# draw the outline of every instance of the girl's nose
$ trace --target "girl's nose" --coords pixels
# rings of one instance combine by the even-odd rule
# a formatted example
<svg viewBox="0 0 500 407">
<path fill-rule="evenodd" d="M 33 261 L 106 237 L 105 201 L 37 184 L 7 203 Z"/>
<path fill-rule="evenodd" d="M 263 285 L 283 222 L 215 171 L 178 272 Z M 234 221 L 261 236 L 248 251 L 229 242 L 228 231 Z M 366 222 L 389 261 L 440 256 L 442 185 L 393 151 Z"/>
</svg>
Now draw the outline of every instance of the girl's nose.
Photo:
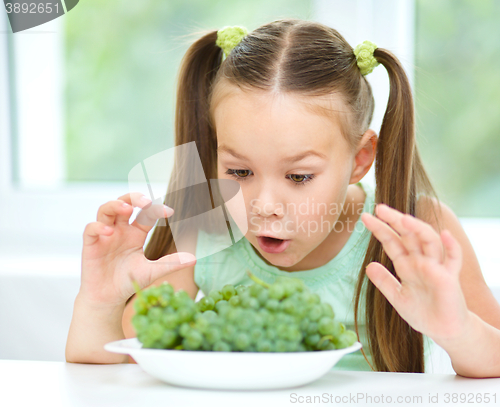
<svg viewBox="0 0 500 407">
<path fill-rule="evenodd" d="M 274 201 L 267 199 L 269 200 L 258 199 L 252 206 L 251 212 L 255 215 L 259 215 L 263 217 L 269 217 L 275 215 L 281 219 L 284 215 L 283 204 Z"/>
</svg>

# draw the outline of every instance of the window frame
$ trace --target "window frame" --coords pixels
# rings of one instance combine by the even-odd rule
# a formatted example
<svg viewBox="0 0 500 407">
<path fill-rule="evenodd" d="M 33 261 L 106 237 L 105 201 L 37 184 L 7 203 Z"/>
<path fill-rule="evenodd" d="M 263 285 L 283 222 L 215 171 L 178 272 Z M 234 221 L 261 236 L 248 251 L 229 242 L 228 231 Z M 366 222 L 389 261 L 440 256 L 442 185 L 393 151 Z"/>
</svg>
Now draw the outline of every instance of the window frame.
<svg viewBox="0 0 500 407">
<path fill-rule="evenodd" d="M 54 80 L 62 77 L 62 69 L 56 62 L 62 51 L 62 17 L 38 27 L 12 34 L 5 12 L 0 20 L 0 32 L 6 33 L 0 42 L 0 91 L 0 239 L 2 248 L 29 247 L 29 251 L 41 247 L 56 251 L 76 245 L 81 248 L 81 238 L 86 224 L 95 220 L 99 206 L 106 202 L 129 192 L 128 183 L 90 182 L 64 182 L 64 172 L 63 157 L 56 157 L 64 153 L 64 139 L 62 135 L 62 102 L 63 80 Z M 54 118 L 49 118 L 48 127 L 53 131 L 48 131 L 43 140 L 44 154 L 37 157 L 33 148 L 29 152 L 30 144 L 38 143 L 40 149 L 40 141 L 33 138 L 33 125 L 25 131 L 23 143 L 19 143 L 20 125 L 19 109 L 16 101 L 19 95 L 17 91 L 19 83 L 27 78 L 17 78 L 14 67 L 28 50 L 24 49 L 15 54 L 9 53 L 9 41 L 21 43 L 20 38 L 34 35 L 56 36 L 56 43 L 60 48 L 55 50 L 48 56 L 47 69 L 55 72 L 47 78 L 51 82 L 48 86 L 55 90 L 53 97 L 48 99 L 47 106 L 43 106 L 45 112 L 52 109 L 59 123 L 55 123 Z M 29 177 L 21 178 L 19 183 L 14 180 L 25 173 L 16 161 L 18 153 L 37 161 L 35 166 L 43 171 L 44 161 L 59 161 L 44 173 L 44 177 L 34 181 Z M 68 216 L 66 208 L 70 208 L 74 216 Z M 29 89 L 24 88 L 25 95 Z"/>
</svg>

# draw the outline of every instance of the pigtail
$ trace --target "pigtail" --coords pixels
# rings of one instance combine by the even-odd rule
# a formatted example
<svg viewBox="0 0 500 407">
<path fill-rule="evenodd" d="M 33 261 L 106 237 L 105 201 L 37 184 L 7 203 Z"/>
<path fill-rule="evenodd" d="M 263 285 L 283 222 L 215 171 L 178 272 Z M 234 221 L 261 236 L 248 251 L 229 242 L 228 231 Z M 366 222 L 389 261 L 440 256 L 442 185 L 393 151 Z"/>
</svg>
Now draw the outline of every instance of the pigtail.
<svg viewBox="0 0 500 407">
<path fill-rule="evenodd" d="M 206 180 L 217 178 L 216 165 L 216 156 L 217 142 L 215 133 L 209 118 L 209 97 L 213 81 L 222 62 L 222 50 L 216 45 L 217 31 L 210 31 L 193 43 L 187 51 L 181 62 L 178 79 L 175 119 L 175 147 L 194 141 L 200 157 Z M 169 219 L 166 226 L 156 226 L 145 250 L 145 256 L 150 260 L 155 260 L 167 254 L 177 252 L 169 223 L 179 219 L 185 219 L 212 209 L 210 197 L 207 202 L 207 182 L 200 183 L 199 175 L 190 170 L 196 163 L 176 155 L 174 161 L 174 170 L 170 180 L 166 197 L 164 203 L 174 209 L 175 213 Z M 196 235 L 189 238 L 196 240 Z"/>
<path fill-rule="evenodd" d="M 415 122 L 413 101 L 410 84 L 402 66 L 396 57 L 387 50 L 379 48 L 374 51 L 374 58 L 387 69 L 390 83 L 390 91 L 387 108 L 382 123 L 378 143 L 375 168 L 376 186 L 375 203 L 383 203 L 404 213 L 416 215 L 418 198 L 421 194 L 437 197 L 420 159 L 415 139 Z M 374 261 L 382 264 L 400 281 L 396 273 L 392 262 L 383 249 L 382 244 L 372 235 L 359 277 L 356 289 L 355 310 L 355 326 L 357 331 L 358 308 L 363 284 L 367 284 L 365 305 L 367 337 L 373 360 L 377 371 L 406 372 L 424 372 L 424 359 L 423 336 L 412 328 L 397 312 L 385 297 L 366 276 L 365 270 L 369 263 Z"/>
</svg>

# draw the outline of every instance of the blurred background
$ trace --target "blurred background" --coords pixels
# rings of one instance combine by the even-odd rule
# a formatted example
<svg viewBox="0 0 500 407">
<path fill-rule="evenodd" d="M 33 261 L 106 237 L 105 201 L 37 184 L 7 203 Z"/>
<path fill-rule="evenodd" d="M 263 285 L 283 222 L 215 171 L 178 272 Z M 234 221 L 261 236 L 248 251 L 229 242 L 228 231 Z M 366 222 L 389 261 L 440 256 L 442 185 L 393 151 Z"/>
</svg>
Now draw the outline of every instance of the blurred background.
<svg viewBox="0 0 500 407">
<path fill-rule="evenodd" d="M 0 322 L 23 334 L 0 339 L 0 358 L 52 360 L 64 360 L 64 345 L 74 297 L 78 291 L 81 236 L 86 223 L 94 221 L 99 205 L 128 192 L 127 174 L 137 163 L 173 145 L 173 122 L 177 71 L 182 57 L 199 30 L 219 29 L 227 25 L 244 25 L 250 30 L 275 19 L 292 17 L 318 21 L 337 29 L 353 47 L 366 39 L 394 52 L 402 61 L 413 87 L 417 116 L 418 146 L 429 174 L 440 197 L 459 217 L 476 251 L 487 283 L 495 290 L 500 289 L 500 261 L 496 236 L 500 229 L 500 114 L 500 53 L 500 2 L 489 0 L 286 0 L 263 1 L 182 0 L 127 2 L 120 0 L 83 0 L 67 15 L 42 25 L 13 35 L 4 12 L 0 17 Z M 368 78 L 375 92 L 376 110 L 372 128 L 379 131 L 388 96 L 387 72 L 379 66 Z M 38 339 L 38 347 L 27 341 L 27 319 L 43 329 L 49 317 L 54 336 Z M 12 305 L 12 301 L 34 304 L 22 316 L 6 314 L 6 305 Z M 66 306 L 46 301 L 48 292 L 56 292 Z M 23 291 L 23 296 L 9 299 L 8 293 Z M 41 309 L 35 298 L 43 298 L 46 307 Z M 373 170 L 365 178 L 373 184 Z"/>
</svg>

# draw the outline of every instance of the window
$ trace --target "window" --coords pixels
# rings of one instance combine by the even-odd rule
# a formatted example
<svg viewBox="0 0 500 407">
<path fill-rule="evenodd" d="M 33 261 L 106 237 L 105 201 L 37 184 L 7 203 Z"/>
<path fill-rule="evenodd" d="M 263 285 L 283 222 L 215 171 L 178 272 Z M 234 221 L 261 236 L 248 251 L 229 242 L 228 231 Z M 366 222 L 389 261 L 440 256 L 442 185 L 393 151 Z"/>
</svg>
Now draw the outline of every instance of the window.
<svg viewBox="0 0 500 407">
<path fill-rule="evenodd" d="M 21 238 L 43 236 L 42 240 L 80 245 L 84 225 L 94 220 L 99 205 L 128 192 L 127 173 L 138 162 L 173 145 L 173 121 L 176 73 L 194 31 L 236 24 L 252 29 L 265 22 L 282 17 L 295 17 L 319 21 L 335 28 L 354 46 L 366 39 L 395 52 L 405 67 L 416 94 L 418 142 L 427 169 L 441 198 L 462 217 L 499 217 L 500 182 L 498 177 L 500 140 L 496 135 L 496 107 L 500 102 L 494 90 L 500 77 L 496 69 L 496 36 L 490 35 L 500 17 L 499 5 L 494 2 L 407 0 L 387 0 L 381 3 L 373 0 L 321 0 L 237 1 L 226 3 L 199 0 L 188 5 L 182 1 L 125 3 L 114 0 L 105 1 L 87 0 L 63 17 L 26 31 L 11 35 L 5 13 L 0 20 L 2 36 L 0 43 L 0 167 L 0 235 L 8 244 L 16 234 Z M 379 68 L 368 76 L 375 94 L 376 106 L 372 127 L 378 132 L 385 109 L 389 88 L 386 70 Z M 366 178 L 374 182 L 373 168 Z"/>
<path fill-rule="evenodd" d="M 423 159 L 441 198 L 461 217 L 500 217 L 500 114 L 500 95 L 498 91 L 500 84 L 500 57 L 497 51 L 500 47 L 500 38 L 497 33 L 500 22 L 500 3 L 493 1 L 416 0 L 416 65 L 415 74 L 416 88 L 417 128 Z"/>
<path fill-rule="evenodd" d="M 114 0 L 105 1 L 86 0 L 65 16 L 25 31 L 12 34 L 5 13 L 1 17 L 0 73 L 1 95 L 0 148 L 2 170 L 0 188 L 2 199 L 0 203 L 0 237 L 2 244 L 26 246 L 28 240 L 33 239 L 33 247 L 49 246 L 60 250 L 64 245 L 81 249 L 81 237 L 86 223 L 94 221 L 99 205 L 128 192 L 127 176 L 129 171 L 140 161 L 173 145 L 173 135 L 176 74 L 182 57 L 193 38 L 192 31 L 212 28 L 217 29 L 227 25 L 244 25 L 250 30 L 268 21 L 282 17 L 313 18 L 312 1 L 293 0 L 220 2 L 199 0 L 188 4 L 180 0 L 161 2 L 152 0 L 130 3 Z"/>
</svg>

